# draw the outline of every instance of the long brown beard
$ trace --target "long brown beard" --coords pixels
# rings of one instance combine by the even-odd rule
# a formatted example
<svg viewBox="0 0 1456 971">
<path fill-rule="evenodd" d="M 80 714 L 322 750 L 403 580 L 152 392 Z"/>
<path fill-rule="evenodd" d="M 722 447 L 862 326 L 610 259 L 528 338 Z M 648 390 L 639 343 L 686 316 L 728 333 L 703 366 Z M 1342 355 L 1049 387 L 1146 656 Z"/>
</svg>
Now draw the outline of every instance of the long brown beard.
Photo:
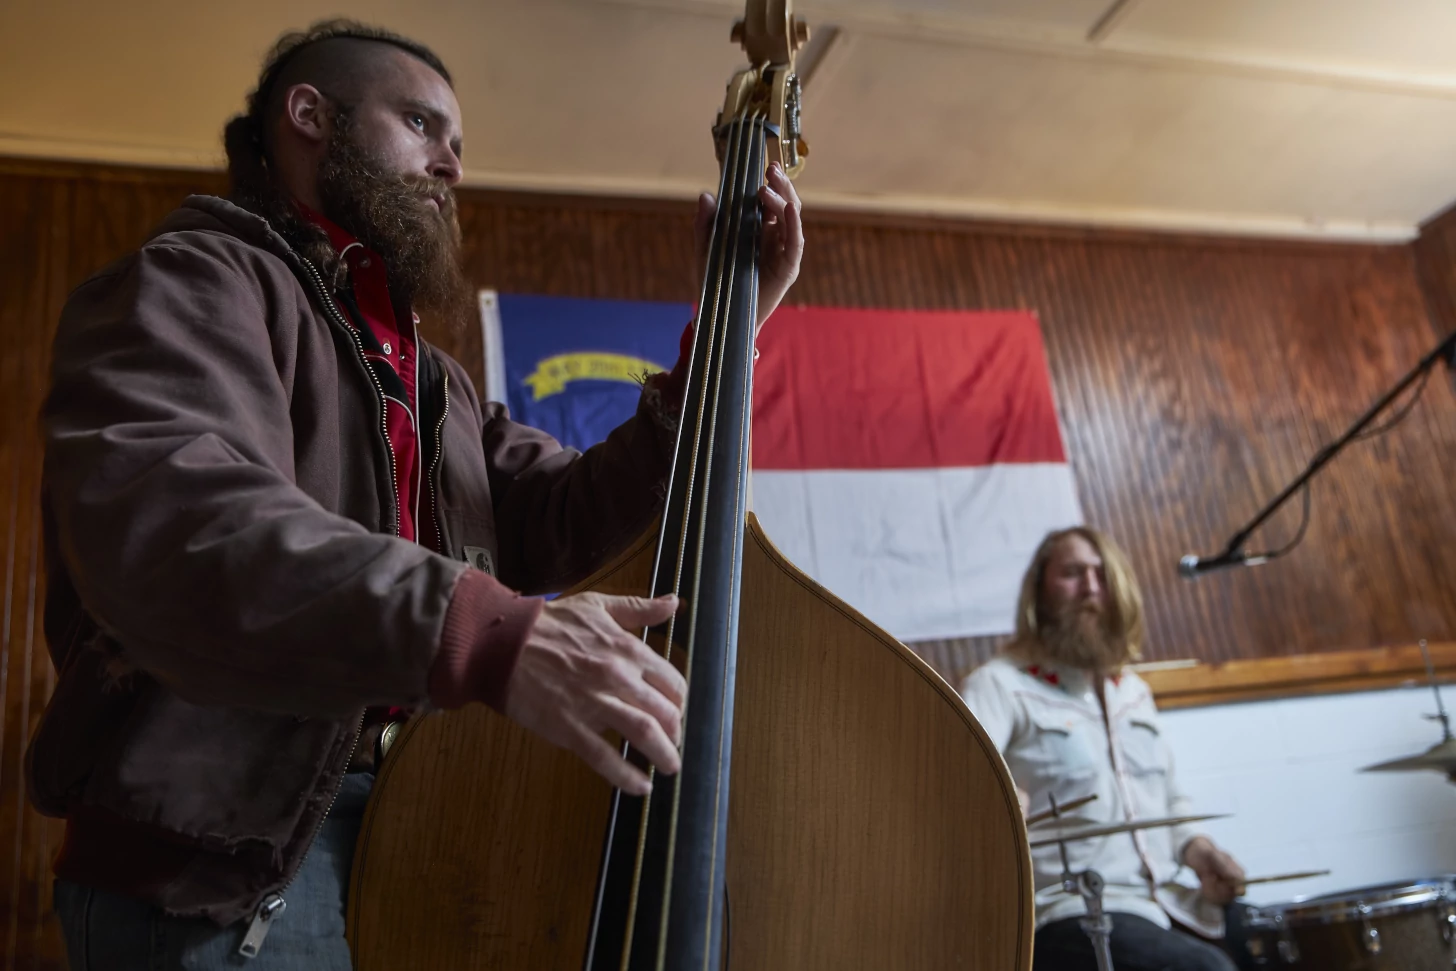
<svg viewBox="0 0 1456 971">
<path fill-rule="evenodd" d="M 1126 639 L 1115 635 L 1110 629 L 1104 612 L 1084 610 L 1081 603 L 1073 602 L 1064 605 L 1050 616 L 1043 617 L 1039 625 L 1041 646 L 1050 659 L 1061 664 L 1102 673 L 1111 673 L 1118 670 L 1131 659 Z"/>
<path fill-rule="evenodd" d="M 347 112 L 335 116 L 336 129 L 319 172 L 318 188 L 325 215 L 354 236 L 383 260 L 390 288 L 397 300 L 457 331 L 464 327 L 474 313 L 474 295 L 461 266 L 461 237 L 454 194 L 444 180 L 394 175 L 358 144 L 351 133 Z M 440 198 L 443 208 L 437 209 L 430 198 Z"/>
</svg>

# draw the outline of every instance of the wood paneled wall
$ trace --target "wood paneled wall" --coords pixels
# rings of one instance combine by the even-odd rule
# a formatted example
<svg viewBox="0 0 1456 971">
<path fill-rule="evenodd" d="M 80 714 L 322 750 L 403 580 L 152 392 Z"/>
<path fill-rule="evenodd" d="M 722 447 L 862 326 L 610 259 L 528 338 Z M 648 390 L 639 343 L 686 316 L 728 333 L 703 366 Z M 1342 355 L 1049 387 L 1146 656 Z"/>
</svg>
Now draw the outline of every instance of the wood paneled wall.
<svg viewBox="0 0 1456 971">
<path fill-rule="evenodd" d="M 69 289 L 95 270 L 127 251 L 189 191 L 214 190 L 218 177 L 20 164 L 0 166 L 0 398 L 4 404 L 0 435 L 0 552 L 4 559 L 4 601 L 0 632 L 0 835 L 0 965 L 6 969 L 59 969 L 64 966 L 58 932 L 50 908 L 50 861 L 59 842 L 60 825 L 34 814 L 25 800 L 22 758 L 31 730 L 51 690 L 54 676 L 41 632 L 42 585 L 38 502 L 41 462 L 37 418 L 45 388 L 53 329 Z"/>
<path fill-rule="evenodd" d="M 1147 660 L 1194 658 L 1212 661 L 1451 639 L 1456 630 L 1456 528 L 1447 482 L 1456 466 L 1456 401 L 1444 374 L 1436 374 L 1417 409 L 1389 435 L 1354 446 L 1313 483 L 1310 528 L 1302 545 L 1284 561 L 1189 582 L 1176 577 L 1175 562 L 1187 552 L 1212 553 L 1429 347 L 1434 336 L 1410 247 L 1224 240 L 808 214 L 809 249 L 792 299 L 810 304 L 935 309 L 1029 308 L 1041 319 L 1061 421 L 1087 519 L 1124 544 L 1143 583 L 1149 629 Z M 503 290 L 584 296 L 692 300 L 686 208 L 479 194 L 465 207 L 473 277 Z M 918 643 L 923 656 L 953 680 L 990 654 L 1001 637 Z M 1296 501 L 1250 544 L 1280 547 L 1299 526 Z M 480 353 L 474 344 L 462 348 L 473 367 Z M 771 326 L 760 345 L 772 353 Z"/>
<path fill-rule="evenodd" d="M 1066 231 L 810 213 L 809 252 L 792 299 L 812 304 L 904 308 L 1025 308 L 1042 321 L 1060 416 L 1087 518 L 1122 541 L 1143 581 L 1149 616 L 1149 657 L 1216 660 L 1287 655 L 1456 637 L 1456 518 L 1448 509 L 1456 457 L 1456 406 L 1447 376 L 1438 373 L 1410 418 L 1387 436 L 1352 448 L 1314 484 L 1311 529 L 1302 547 L 1282 562 L 1185 583 L 1173 569 L 1183 552 L 1210 552 L 1423 352 L 1456 318 L 1456 225 L 1435 227 L 1420 247 L 1299 244 Z M 60 968 L 59 946 L 48 910 L 48 863 L 58 831 L 25 807 L 21 755 L 53 679 L 39 630 L 38 447 L 36 424 L 52 329 L 69 287 L 136 244 L 187 192 L 220 190 L 217 175 L 0 162 L 0 356 L 6 417 L 0 432 L 0 550 L 5 562 L 4 618 L 0 633 L 0 836 L 0 968 Z M 478 284 L 510 292 L 678 301 L 695 299 L 688 204 L 463 192 L 462 216 L 470 274 Z M 990 651 L 995 641 L 978 639 L 917 645 L 932 663 L 953 679 Z M 480 332 L 432 335 L 481 379 Z M 1297 505 L 1264 532 L 1266 545 L 1279 545 L 1297 526 Z M 1435 290 L 1428 313 L 1422 278 Z M 771 328 L 761 346 L 773 353 Z"/>
</svg>

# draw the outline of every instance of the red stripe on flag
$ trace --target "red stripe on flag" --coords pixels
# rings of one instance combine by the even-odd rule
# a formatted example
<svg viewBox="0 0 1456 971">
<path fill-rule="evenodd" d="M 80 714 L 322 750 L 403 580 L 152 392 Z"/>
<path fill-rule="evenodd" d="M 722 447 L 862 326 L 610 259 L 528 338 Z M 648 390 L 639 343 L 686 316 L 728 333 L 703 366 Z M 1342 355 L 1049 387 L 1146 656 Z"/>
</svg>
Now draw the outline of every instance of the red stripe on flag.
<svg viewBox="0 0 1456 971">
<path fill-rule="evenodd" d="M 942 312 L 780 307 L 759 339 L 762 354 L 755 371 L 753 458 L 755 468 L 789 470 L 926 468 L 1065 461 L 1039 328 L 1035 316 L 1026 312 Z"/>
</svg>

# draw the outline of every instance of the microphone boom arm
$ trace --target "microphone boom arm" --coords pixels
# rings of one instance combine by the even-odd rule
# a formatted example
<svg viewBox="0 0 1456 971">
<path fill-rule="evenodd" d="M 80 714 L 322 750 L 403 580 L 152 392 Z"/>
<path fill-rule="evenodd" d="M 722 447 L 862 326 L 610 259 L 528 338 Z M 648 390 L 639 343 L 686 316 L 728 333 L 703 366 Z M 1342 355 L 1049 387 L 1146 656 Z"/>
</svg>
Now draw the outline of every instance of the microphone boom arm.
<svg viewBox="0 0 1456 971">
<path fill-rule="evenodd" d="M 1318 452 L 1300 475 L 1287 486 L 1231 538 L 1219 557 L 1230 557 L 1238 555 L 1253 532 L 1270 519 L 1275 512 L 1315 476 L 1351 442 L 1357 438 L 1391 403 L 1439 362 L 1444 361 L 1449 367 L 1456 368 L 1456 331 L 1452 331 L 1388 391 L 1379 399 L 1341 436 Z"/>
</svg>

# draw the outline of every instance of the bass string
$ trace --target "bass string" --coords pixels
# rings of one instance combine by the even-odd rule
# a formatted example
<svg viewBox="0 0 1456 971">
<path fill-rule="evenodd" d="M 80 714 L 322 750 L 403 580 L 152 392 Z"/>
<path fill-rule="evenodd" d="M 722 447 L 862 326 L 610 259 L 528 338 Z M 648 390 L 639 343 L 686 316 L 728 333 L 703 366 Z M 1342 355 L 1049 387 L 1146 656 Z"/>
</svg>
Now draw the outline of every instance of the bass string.
<svg viewBox="0 0 1456 971">
<path fill-rule="evenodd" d="M 725 326 L 723 308 L 725 274 L 731 282 L 735 266 L 737 246 L 737 211 L 741 208 L 739 168 L 747 165 L 746 139 L 742 136 L 744 118 L 740 116 L 730 123 L 729 145 L 719 192 L 719 211 L 715 217 L 709 243 L 710 263 L 716 254 L 717 272 L 705 275 L 699 306 L 709 312 L 701 315 L 694 333 L 694 356 L 701 342 L 705 359 L 703 367 L 690 369 L 685 397 L 691 398 L 694 381 L 700 370 L 703 376 L 698 382 L 699 406 L 696 411 L 691 440 L 692 461 L 688 464 L 688 480 L 684 490 L 683 525 L 677 544 L 671 593 L 680 595 L 687 552 L 688 526 L 699 497 L 695 483 L 698 460 L 701 453 L 705 417 L 708 413 L 709 385 L 714 375 L 714 349 Z M 638 834 L 624 940 L 620 966 L 625 971 L 629 964 L 640 888 L 644 873 L 646 837 L 652 809 L 652 797 L 650 793 L 645 799 Z M 670 659 L 677 620 L 676 616 L 669 619 L 663 656 Z M 664 900 L 670 899 L 671 847 L 667 865 L 668 894 Z M 660 540 L 654 576 L 658 575 L 663 548 Z M 670 829 L 675 836 L 677 808 L 675 799 Z M 714 290 L 711 303 L 707 300 L 710 283 Z M 686 731 L 687 710 L 684 705 L 683 722 Z M 655 774 L 649 765 L 649 779 Z M 734 254 L 733 261 L 728 260 L 728 253 Z"/>
<path fill-rule="evenodd" d="M 745 447 L 751 430 L 753 349 L 756 335 L 757 292 L 756 281 L 759 240 L 755 238 L 753 255 L 747 268 L 746 281 L 750 296 L 748 320 L 738 361 L 743 369 L 743 394 L 739 403 L 741 428 Z M 729 667 L 733 660 L 731 653 L 724 651 L 719 682 L 722 695 L 719 707 L 719 750 L 715 762 L 715 782 L 713 841 L 709 887 L 717 886 L 718 839 L 722 828 L 724 747 L 729 737 L 727 725 L 730 714 L 728 702 Z M 754 118 L 754 133 L 745 167 L 752 167 L 756 157 L 757 166 L 752 183 L 756 197 L 756 187 L 763 184 L 765 159 L 764 116 L 760 113 Z M 744 450 L 740 447 L 735 471 L 733 496 L 736 522 L 745 522 L 743 503 Z M 711 905 L 703 916 L 705 924 L 703 937 L 704 945 L 701 966 L 706 971 L 711 967 L 713 909 Z M 732 538 L 732 558 L 735 563 L 740 562 L 744 533 L 742 529 L 736 529 Z M 715 401 L 715 423 L 716 411 L 722 400 L 721 394 Z M 761 222 L 754 220 L 754 228 L 761 233 Z M 660 959 L 658 971 L 664 971 Z M 729 624 L 735 623 L 730 613 Z"/>
<path fill-rule="evenodd" d="M 730 223 L 731 257 L 719 285 L 720 306 L 724 307 L 721 325 L 715 325 L 712 346 L 714 357 L 709 377 L 704 382 L 704 400 L 709 403 L 705 443 L 695 443 L 695 451 L 701 447 L 704 460 L 701 494 L 696 498 L 699 509 L 707 506 L 711 478 L 713 447 L 723 395 L 721 391 L 729 326 L 727 310 L 739 270 L 738 255 L 743 227 L 743 214 L 748 201 L 754 142 L 761 128 L 761 114 L 755 110 L 747 119 L 740 117 L 738 126 L 752 126 L 750 138 L 739 138 L 739 152 L 734 164 L 735 174 Z M 674 785 L 664 874 L 665 886 L 658 928 L 657 971 L 664 971 L 681 796 L 681 786 Z M 699 589 L 706 546 L 707 515 L 699 515 L 697 522 L 697 541 L 693 559 L 693 590 Z M 697 635 L 696 604 L 689 601 L 688 657 L 692 659 Z M 721 787 L 721 758 L 715 765 L 716 784 Z M 689 706 L 685 704 L 683 712 L 684 736 L 687 729 Z M 704 429 L 701 417 L 694 431 L 700 440 Z M 708 382 L 712 383 L 712 394 L 708 394 Z"/>
</svg>

